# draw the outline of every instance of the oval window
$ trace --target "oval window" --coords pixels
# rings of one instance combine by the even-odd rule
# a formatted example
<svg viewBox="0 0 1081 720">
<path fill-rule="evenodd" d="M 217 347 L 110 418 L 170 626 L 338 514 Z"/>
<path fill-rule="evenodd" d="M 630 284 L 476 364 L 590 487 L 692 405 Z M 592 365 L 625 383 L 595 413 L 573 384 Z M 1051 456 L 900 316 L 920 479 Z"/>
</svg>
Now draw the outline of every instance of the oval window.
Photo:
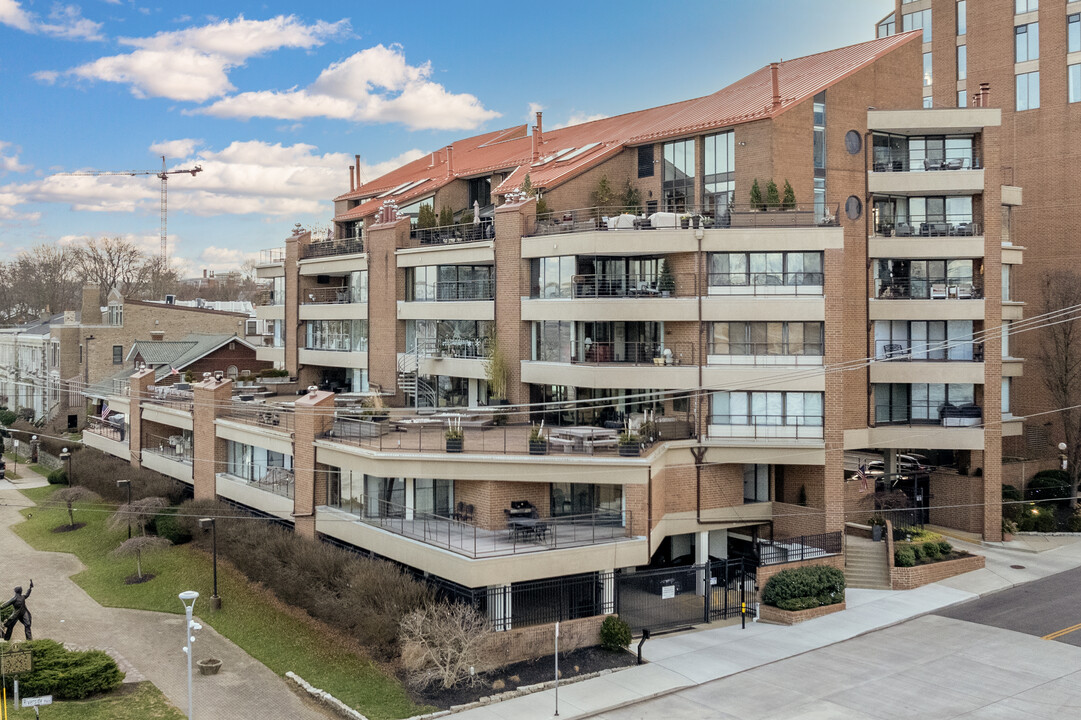
<svg viewBox="0 0 1081 720">
<path fill-rule="evenodd" d="M 861 217 L 862 211 L 862 202 L 858 197 L 853 195 L 848 198 L 845 203 L 845 210 L 847 217 L 851 220 L 857 220 Z"/>
<path fill-rule="evenodd" d="M 849 130 L 845 136 L 845 146 L 849 154 L 855 155 L 861 151 L 862 147 L 862 135 L 856 130 Z"/>
</svg>

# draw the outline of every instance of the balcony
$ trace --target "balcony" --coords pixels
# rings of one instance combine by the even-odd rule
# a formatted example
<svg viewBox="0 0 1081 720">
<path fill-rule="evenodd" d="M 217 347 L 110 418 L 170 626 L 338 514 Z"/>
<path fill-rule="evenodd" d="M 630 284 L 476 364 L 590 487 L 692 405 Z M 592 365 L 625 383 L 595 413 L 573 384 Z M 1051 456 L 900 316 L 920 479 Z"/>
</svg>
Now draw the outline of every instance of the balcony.
<svg viewBox="0 0 1081 720">
<path fill-rule="evenodd" d="M 581 274 L 572 276 L 571 280 L 574 299 L 644 299 L 686 297 L 696 297 L 698 293 L 698 277 L 696 273 L 675 273 L 665 278 L 658 273 L 642 274 L 629 273 L 616 275 L 590 274 Z M 533 298 L 540 299 L 547 299 L 546 292 L 534 287 Z"/>
<path fill-rule="evenodd" d="M 875 426 L 888 425 L 936 425 L 946 428 L 962 428 L 981 427 L 983 423 L 982 407 L 974 403 L 959 404 L 935 403 L 905 405 L 889 404 L 875 404 Z"/>
<path fill-rule="evenodd" d="M 435 453 L 448 454 L 445 434 L 449 423 L 461 424 L 463 440 L 460 452 L 468 454 L 577 456 L 626 457 L 626 450 L 621 454 L 618 442 L 618 431 L 591 426 L 573 427 L 549 426 L 540 431 L 545 441 L 543 448 L 529 440 L 534 426 L 527 424 L 493 425 L 494 408 L 487 412 L 406 417 L 393 420 L 372 421 L 356 415 L 339 414 L 330 430 L 324 435 L 325 439 L 370 450 L 391 453 Z M 690 438 L 694 434 L 690 416 L 658 416 L 652 426 L 647 426 L 634 450 L 640 452 L 658 442 Z"/>
<path fill-rule="evenodd" d="M 88 446 L 122 459 L 126 462 L 130 461 L 130 451 L 128 442 L 122 426 L 113 426 L 96 418 L 90 418 L 84 430 L 83 442 Z"/>
<path fill-rule="evenodd" d="M 983 298 L 982 278 L 971 276 L 954 276 L 956 277 L 916 278 L 876 278 L 872 289 L 875 299 L 892 300 L 978 300 Z"/>
<path fill-rule="evenodd" d="M 280 467 L 274 467 L 262 469 L 253 466 L 243 469 L 231 468 L 231 472 L 219 474 L 219 477 L 223 477 L 231 481 L 244 483 L 253 488 L 287 498 L 292 499 L 294 495 L 295 480 L 293 470 Z"/>
<path fill-rule="evenodd" d="M 289 433 L 293 432 L 295 428 L 293 409 L 282 406 L 258 403 L 234 403 L 220 410 L 219 417 L 221 418 Z"/>
<path fill-rule="evenodd" d="M 631 512 L 598 512 L 589 514 L 509 520 L 507 529 L 492 530 L 480 528 L 468 522 L 437 514 L 419 512 L 387 501 L 375 500 L 375 506 L 354 511 L 340 507 L 336 508 L 361 523 L 472 559 L 515 555 L 619 542 L 630 539 Z"/>
<path fill-rule="evenodd" d="M 877 156 L 868 177 L 868 190 L 873 193 L 888 193 L 896 195 L 922 195 L 931 194 L 958 195 L 982 193 L 984 188 L 984 172 L 978 159 L 969 155 L 910 160 L 906 154 L 902 156 Z"/>
<path fill-rule="evenodd" d="M 105 420 L 95 417 L 89 417 L 83 431 L 95 434 L 107 439 L 117 442 L 126 442 L 123 424 L 115 425 Z"/>
<path fill-rule="evenodd" d="M 472 301 L 489 301 L 494 300 L 495 288 L 495 280 L 492 278 L 461 281 L 443 281 L 430 284 L 420 284 L 413 287 L 412 295 L 406 302 L 449 302 Z"/>
<path fill-rule="evenodd" d="M 647 216 L 639 208 L 611 207 L 593 207 L 549 213 L 537 217 L 534 227 L 527 229 L 526 236 L 541 236 L 600 231 L 696 230 L 701 229 L 827 227 L 838 225 L 838 204 L 832 204 L 820 210 L 807 206 L 796 206 L 790 209 L 769 208 L 765 206 L 733 205 L 719 212 L 714 208 L 685 207 L 677 211 L 657 212 Z"/>
<path fill-rule="evenodd" d="M 494 239 L 494 225 L 489 221 L 484 221 L 477 223 L 462 223 L 424 228 L 416 227 L 411 227 L 409 239 L 403 248 L 450 246 L 488 241 Z"/>
<path fill-rule="evenodd" d="M 358 289 L 353 289 L 347 286 L 339 286 L 337 287 L 315 287 L 301 293 L 301 305 L 310 305 L 363 303 L 367 302 L 366 293 Z"/>
<path fill-rule="evenodd" d="M 180 435 L 175 435 L 168 437 L 148 436 L 143 439 L 145 446 L 141 449 L 145 453 L 155 454 L 174 461 L 191 465 L 193 461 L 193 451 L 191 438 Z"/>
<path fill-rule="evenodd" d="M 350 237 L 313 242 L 301 248 L 300 259 L 324 258 L 344 255 L 359 254 L 364 252 L 364 242 L 363 237 Z"/>
<path fill-rule="evenodd" d="M 708 295 L 797 296 L 823 297 L 824 274 L 819 272 L 800 272 L 796 273 L 774 272 L 755 272 L 721 273 L 711 272 L 708 276 Z"/>
<path fill-rule="evenodd" d="M 788 415 L 744 414 L 728 415 L 713 414 L 709 419 L 708 439 L 713 440 L 743 439 L 823 442 L 824 436 L 823 415 Z"/>
<path fill-rule="evenodd" d="M 256 292 L 254 304 L 257 307 L 280 306 L 284 306 L 285 302 L 285 292 L 276 292 L 272 289 L 268 288 L 263 288 Z"/>
<path fill-rule="evenodd" d="M 284 247 L 264 249 L 259 251 L 259 255 L 256 265 L 260 266 L 281 264 L 285 262 L 286 255 L 286 251 Z"/>
<path fill-rule="evenodd" d="M 152 386 L 148 386 L 148 394 L 142 398 L 142 403 L 164 407 L 189 413 L 193 411 L 193 394 L 191 390 L 181 389 L 174 386 Z"/>
</svg>

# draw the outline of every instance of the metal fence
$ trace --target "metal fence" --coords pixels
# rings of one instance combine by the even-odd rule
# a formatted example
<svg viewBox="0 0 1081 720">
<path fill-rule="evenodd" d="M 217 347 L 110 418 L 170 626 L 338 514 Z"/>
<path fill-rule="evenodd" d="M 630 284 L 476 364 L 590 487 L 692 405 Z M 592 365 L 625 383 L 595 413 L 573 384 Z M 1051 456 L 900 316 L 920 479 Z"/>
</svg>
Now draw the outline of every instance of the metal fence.
<svg viewBox="0 0 1081 720">
<path fill-rule="evenodd" d="M 795 562 L 841 554 L 843 550 L 842 532 L 835 532 L 807 535 L 777 540 L 758 539 L 755 549 L 760 566 L 765 566 Z"/>
</svg>

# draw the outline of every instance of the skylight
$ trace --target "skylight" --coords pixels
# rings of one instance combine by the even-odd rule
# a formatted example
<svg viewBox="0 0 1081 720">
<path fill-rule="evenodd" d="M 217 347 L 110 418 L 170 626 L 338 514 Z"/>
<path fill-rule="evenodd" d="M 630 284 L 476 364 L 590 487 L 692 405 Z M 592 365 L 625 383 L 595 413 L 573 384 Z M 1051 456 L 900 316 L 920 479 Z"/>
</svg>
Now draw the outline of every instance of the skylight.
<svg viewBox="0 0 1081 720">
<path fill-rule="evenodd" d="M 564 157 L 567 153 L 571 153 L 574 149 L 573 147 L 562 149 L 553 154 L 546 157 L 531 165 L 533 167 L 537 167 L 559 159 L 565 159 Z"/>
<path fill-rule="evenodd" d="M 569 160 L 579 156 L 587 152 L 600 145 L 600 142 L 594 142 L 583 146 L 580 148 L 558 158 L 560 162 Z"/>
<path fill-rule="evenodd" d="M 412 181 L 409 181 L 398 186 L 381 194 L 376 196 L 376 198 L 383 198 L 388 196 L 399 192 L 412 183 Z"/>
<path fill-rule="evenodd" d="M 428 178 L 424 178 L 407 184 L 392 192 L 393 195 L 399 195 L 404 193 L 428 181 Z"/>
</svg>

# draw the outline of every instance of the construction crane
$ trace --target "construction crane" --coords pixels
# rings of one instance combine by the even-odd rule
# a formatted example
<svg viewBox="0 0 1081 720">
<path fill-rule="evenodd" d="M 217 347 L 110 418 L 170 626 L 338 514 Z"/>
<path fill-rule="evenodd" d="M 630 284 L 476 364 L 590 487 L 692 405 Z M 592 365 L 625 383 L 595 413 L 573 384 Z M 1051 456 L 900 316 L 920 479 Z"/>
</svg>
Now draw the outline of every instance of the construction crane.
<svg viewBox="0 0 1081 720">
<path fill-rule="evenodd" d="M 198 173 L 203 171 L 199 165 L 189 169 L 167 170 L 166 158 L 162 155 L 162 171 L 86 171 L 55 174 L 62 176 L 144 176 L 153 175 L 161 179 L 161 258 L 164 266 L 168 266 L 167 233 L 167 183 L 169 175 L 182 174 L 189 174 L 194 177 Z"/>
</svg>

